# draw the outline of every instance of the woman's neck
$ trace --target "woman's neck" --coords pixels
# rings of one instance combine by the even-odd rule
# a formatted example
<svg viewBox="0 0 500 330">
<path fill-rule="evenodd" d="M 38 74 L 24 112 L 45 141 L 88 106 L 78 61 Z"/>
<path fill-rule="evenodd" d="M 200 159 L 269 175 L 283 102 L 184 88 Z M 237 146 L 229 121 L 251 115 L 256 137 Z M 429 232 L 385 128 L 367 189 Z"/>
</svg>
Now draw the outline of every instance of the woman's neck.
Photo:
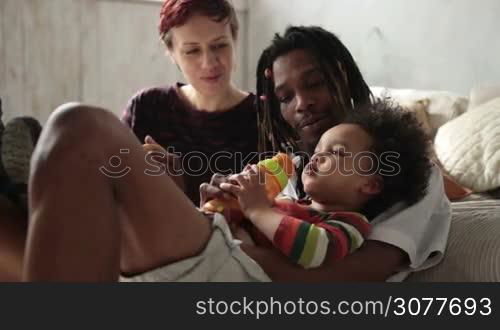
<svg viewBox="0 0 500 330">
<path fill-rule="evenodd" d="M 181 93 L 194 108 L 209 112 L 221 112 L 229 110 L 235 106 L 248 96 L 248 93 L 241 91 L 230 85 L 226 90 L 216 95 L 207 96 L 200 93 L 190 85 L 181 86 Z"/>
</svg>

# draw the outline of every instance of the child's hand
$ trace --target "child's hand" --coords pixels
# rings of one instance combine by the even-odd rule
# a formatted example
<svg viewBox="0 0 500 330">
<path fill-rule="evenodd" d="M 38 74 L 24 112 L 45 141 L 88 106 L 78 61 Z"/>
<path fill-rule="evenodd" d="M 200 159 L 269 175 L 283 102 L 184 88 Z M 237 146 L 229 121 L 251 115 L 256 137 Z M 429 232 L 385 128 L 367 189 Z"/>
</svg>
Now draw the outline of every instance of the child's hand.
<svg viewBox="0 0 500 330">
<path fill-rule="evenodd" d="M 264 175 L 256 165 L 252 165 L 239 174 L 234 175 L 229 178 L 230 183 L 222 183 L 220 186 L 221 189 L 230 193 L 237 197 L 242 211 L 247 218 L 252 219 L 252 215 L 254 212 L 271 208 L 271 202 L 267 197 L 267 193 L 265 188 Z"/>
</svg>

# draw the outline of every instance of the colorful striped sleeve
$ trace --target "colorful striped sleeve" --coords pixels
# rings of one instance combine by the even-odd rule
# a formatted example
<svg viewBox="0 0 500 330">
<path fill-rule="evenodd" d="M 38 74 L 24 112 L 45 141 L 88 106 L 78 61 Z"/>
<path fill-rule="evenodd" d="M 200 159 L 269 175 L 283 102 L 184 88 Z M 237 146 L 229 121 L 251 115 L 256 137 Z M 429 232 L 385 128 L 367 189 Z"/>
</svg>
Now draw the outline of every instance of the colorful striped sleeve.
<svg viewBox="0 0 500 330">
<path fill-rule="evenodd" d="M 284 215 L 273 239 L 273 243 L 277 248 L 294 262 L 305 268 L 312 268 L 319 267 L 325 260 L 329 248 L 333 259 L 340 259 L 353 252 L 362 245 L 370 230 L 370 225 L 367 219 L 361 214 L 352 212 L 335 212 L 333 213 L 323 213 L 321 216 L 311 217 L 307 220 L 300 219 L 291 215 Z"/>
</svg>

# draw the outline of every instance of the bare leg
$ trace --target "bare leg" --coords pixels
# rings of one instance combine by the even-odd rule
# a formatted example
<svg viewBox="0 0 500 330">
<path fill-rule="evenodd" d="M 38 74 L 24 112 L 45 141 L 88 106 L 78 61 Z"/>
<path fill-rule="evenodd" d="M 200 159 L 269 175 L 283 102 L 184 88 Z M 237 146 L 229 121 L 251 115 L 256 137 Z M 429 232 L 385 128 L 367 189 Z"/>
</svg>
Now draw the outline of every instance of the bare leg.
<svg viewBox="0 0 500 330">
<path fill-rule="evenodd" d="M 7 199 L 0 195 L 0 282 L 16 282 L 21 280 L 22 276 L 22 266 L 27 227 L 26 226 L 27 221 L 20 209 L 19 209 Z"/>
<path fill-rule="evenodd" d="M 127 274 L 140 273 L 168 263 L 194 255 L 203 250 L 211 233 L 210 224 L 198 211 L 167 175 L 151 176 L 144 173 L 145 169 L 151 169 L 145 161 L 145 153 L 136 137 L 111 113 L 100 109 L 73 104 L 63 106 L 50 118 L 43 131 L 32 159 L 32 169 L 29 186 L 30 220 L 24 274 L 24 280 L 89 280 L 114 281 L 118 279 L 120 271 Z M 120 178 L 112 178 L 100 172 L 99 167 L 107 165 L 113 156 L 121 156 L 121 165 L 112 169 L 116 172 L 130 167 L 129 173 Z M 119 153 L 125 150 L 129 153 Z"/>
</svg>

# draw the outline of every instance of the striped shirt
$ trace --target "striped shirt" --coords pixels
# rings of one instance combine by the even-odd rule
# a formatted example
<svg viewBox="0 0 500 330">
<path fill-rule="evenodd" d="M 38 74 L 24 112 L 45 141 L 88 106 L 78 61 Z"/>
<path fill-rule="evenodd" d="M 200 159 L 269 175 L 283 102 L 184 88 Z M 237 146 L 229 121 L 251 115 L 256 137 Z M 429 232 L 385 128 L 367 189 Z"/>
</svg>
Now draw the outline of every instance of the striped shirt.
<svg viewBox="0 0 500 330">
<path fill-rule="evenodd" d="M 359 213 L 353 212 L 321 212 L 307 206 L 296 203 L 281 201 L 275 201 L 275 209 L 284 214 L 280 224 L 273 238 L 273 245 L 293 261 L 305 268 L 312 268 L 320 266 L 324 261 L 329 250 L 331 258 L 338 260 L 353 252 L 361 246 L 370 231 L 371 227 L 366 217 Z"/>
</svg>

